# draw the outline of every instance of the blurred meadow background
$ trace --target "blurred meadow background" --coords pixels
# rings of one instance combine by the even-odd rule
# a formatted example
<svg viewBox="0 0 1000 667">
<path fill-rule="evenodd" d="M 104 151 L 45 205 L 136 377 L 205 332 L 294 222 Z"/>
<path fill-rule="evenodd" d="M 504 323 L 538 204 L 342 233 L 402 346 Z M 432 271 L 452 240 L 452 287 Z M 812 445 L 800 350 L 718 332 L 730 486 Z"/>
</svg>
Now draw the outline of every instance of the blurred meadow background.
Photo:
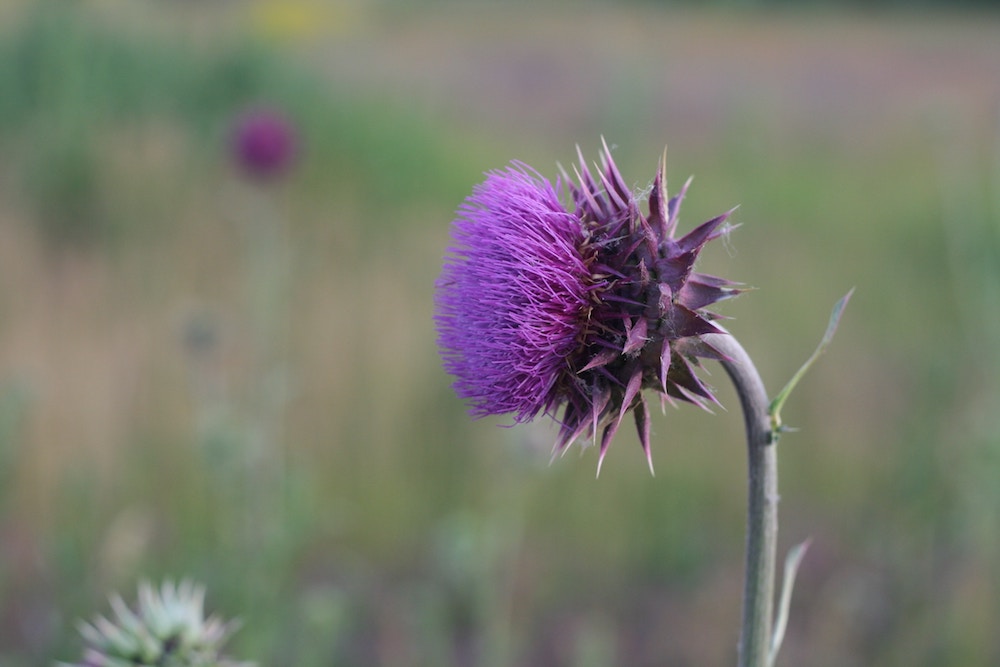
<svg viewBox="0 0 1000 667">
<path fill-rule="evenodd" d="M 549 466 L 550 425 L 497 428 L 504 420 L 471 421 L 440 367 L 432 318 L 433 290 L 454 210 L 486 171 L 520 158 L 551 177 L 581 149 L 592 159 L 605 136 L 626 179 L 646 188 L 665 144 L 673 189 L 695 175 L 681 218 L 682 231 L 737 204 L 735 233 L 707 249 L 700 268 L 757 288 L 720 308 L 774 393 L 818 343 L 832 304 L 852 286 L 858 288 L 834 343 L 785 407 L 785 420 L 801 429 L 780 441 L 781 550 L 810 537 L 779 665 L 1000 665 L 1000 23 L 1000 15 L 985 6 L 954 9 L 741 3 L 445 3 L 435 2 L 55 0 L 3 3 L 0 17 L 0 665 L 26 667 L 79 657 L 75 619 L 107 612 L 108 593 L 133 597 L 138 580 L 190 576 L 208 585 L 208 609 L 243 620 L 228 653 L 267 666 L 589 667 L 734 664 L 738 636 L 746 482 L 739 406 L 718 366 L 707 369 L 725 407 L 714 416 L 685 406 L 654 419 L 654 478 L 633 435 L 619 437 L 595 481 L 596 451 L 575 449 Z M 298 159 L 285 178 L 254 182 L 234 168 L 230 148 L 233 122 L 249 108 L 280 109 L 298 129 Z"/>
</svg>

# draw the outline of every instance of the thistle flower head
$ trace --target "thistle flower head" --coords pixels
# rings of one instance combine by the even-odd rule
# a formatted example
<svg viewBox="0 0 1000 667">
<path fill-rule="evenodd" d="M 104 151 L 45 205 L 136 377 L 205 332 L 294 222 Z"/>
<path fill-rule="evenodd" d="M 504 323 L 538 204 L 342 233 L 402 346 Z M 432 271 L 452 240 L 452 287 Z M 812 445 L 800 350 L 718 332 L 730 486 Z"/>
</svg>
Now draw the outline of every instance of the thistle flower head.
<svg viewBox="0 0 1000 667">
<path fill-rule="evenodd" d="M 88 645 L 80 662 L 69 664 L 61 663 L 61 667 L 254 667 L 251 663 L 235 662 L 220 655 L 221 647 L 238 626 L 232 622 L 224 622 L 214 616 L 206 619 L 203 612 L 204 588 L 186 580 L 176 586 L 167 580 L 158 591 L 146 582 L 139 587 L 138 606 L 133 612 L 118 595 L 111 598 L 114 621 L 99 615 L 91 623 L 79 622 L 79 629 Z"/>
<path fill-rule="evenodd" d="M 251 178 L 261 181 L 273 180 L 283 175 L 291 168 L 297 153 L 297 138 L 294 125 L 284 114 L 274 109 L 262 107 L 248 110 L 238 117 L 232 131 L 232 149 L 233 159 L 242 172 Z"/>
<path fill-rule="evenodd" d="M 706 407 L 716 399 L 695 373 L 700 358 L 722 358 L 701 336 L 721 332 L 707 306 L 738 293 L 735 283 L 692 270 L 703 245 L 724 233 L 729 212 L 709 220 L 680 238 L 675 238 L 680 205 L 689 184 L 668 198 L 662 161 L 648 197 L 648 213 L 642 213 L 638 196 L 626 185 L 605 144 L 599 168 L 591 172 L 581 154 L 573 179 L 565 173 L 553 184 L 520 162 L 488 175 L 459 209 L 453 228 L 453 241 L 436 288 L 438 340 L 446 370 L 455 376 L 455 391 L 470 403 L 473 416 L 512 414 L 519 423 L 545 413 L 561 423 L 554 450 L 561 453 L 582 436 L 600 445 L 599 466 L 626 413 L 632 410 L 642 446 L 651 465 L 649 410 L 642 390 L 653 390 L 665 401 L 682 400 Z"/>
</svg>

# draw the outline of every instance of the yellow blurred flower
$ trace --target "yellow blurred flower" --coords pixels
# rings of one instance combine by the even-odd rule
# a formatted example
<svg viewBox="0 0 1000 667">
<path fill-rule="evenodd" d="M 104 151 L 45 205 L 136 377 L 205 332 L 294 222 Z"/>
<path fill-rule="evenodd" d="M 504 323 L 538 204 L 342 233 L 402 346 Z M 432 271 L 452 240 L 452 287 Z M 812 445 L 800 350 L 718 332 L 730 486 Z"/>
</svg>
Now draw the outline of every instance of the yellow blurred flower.
<svg viewBox="0 0 1000 667">
<path fill-rule="evenodd" d="M 250 22 L 254 32 L 265 38 L 292 42 L 334 32 L 342 32 L 355 26 L 359 19 L 359 11 L 355 5 L 341 2 L 322 2 L 315 0 L 261 0 L 250 7 Z"/>
</svg>

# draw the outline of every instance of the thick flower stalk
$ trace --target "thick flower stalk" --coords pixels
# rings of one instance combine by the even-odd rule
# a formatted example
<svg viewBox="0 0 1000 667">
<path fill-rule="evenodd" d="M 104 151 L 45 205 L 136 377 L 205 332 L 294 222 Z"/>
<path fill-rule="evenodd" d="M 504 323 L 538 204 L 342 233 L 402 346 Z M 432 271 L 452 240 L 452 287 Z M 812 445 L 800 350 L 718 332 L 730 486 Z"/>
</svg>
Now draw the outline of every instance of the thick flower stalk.
<svg viewBox="0 0 1000 667">
<path fill-rule="evenodd" d="M 234 622 L 225 622 L 214 616 L 206 619 L 203 612 L 204 588 L 186 580 L 176 585 L 168 581 L 158 590 L 148 584 L 140 585 L 138 604 L 133 612 L 118 595 L 111 598 L 114 621 L 99 615 L 91 623 L 79 622 L 80 631 L 88 645 L 80 661 L 72 664 L 60 663 L 59 667 L 253 667 L 252 663 L 236 662 L 221 655 L 222 646 L 237 627 Z"/>
<path fill-rule="evenodd" d="M 561 424 L 554 450 L 561 453 L 580 437 L 599 445 L 598 469 L 627 412 L 632 411 L 643 450 L 652 469 L 649 407 L 642 390 L 657 392 L 662 402 L 680 400 L 706 407 L 716 399 L 695 373 L 702 358 L 725 358 L 703 337 L 722 332 L 707 307 L 739 292 L 734 283 L 692 270 L 704 244 L 726 232 L 727 212 L 675 239 L 680 205 L 690 181 L 673 197 L 667 196 L 664 161 L 660 165 L 648 195 L 647 213 L 640 209 L 640 196 L 627 185 L 605 145 L 598 168 L 591 172 L 581 154 L 574 180 L 564 173 L 554 184 L 524 164 L 514 163 L 503 171 L 491 172 L 462 205 L 453 226 L 453 241 L 437 286 L 438 339 L 446 370 L 455 376 L 455 391 L 470 403 L 473 416 L 511 414 L 518 423 L 546 414 Z"/>
</svg>

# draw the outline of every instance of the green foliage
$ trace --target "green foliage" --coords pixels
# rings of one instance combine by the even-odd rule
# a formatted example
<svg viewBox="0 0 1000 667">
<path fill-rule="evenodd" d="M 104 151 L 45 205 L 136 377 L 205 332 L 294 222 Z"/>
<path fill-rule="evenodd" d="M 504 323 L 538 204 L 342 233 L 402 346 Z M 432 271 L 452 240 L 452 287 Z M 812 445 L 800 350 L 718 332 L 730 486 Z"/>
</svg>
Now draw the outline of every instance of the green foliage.
<svg viewBox="0 0 1000 667">
<path fill-rule="evenodd" d="M 15 182 L 48 242 L 54 246 L 87 246 L 148 233 L 159 221 L 156 210 L 142 215 L 122 210 L 109 167 L 114 152 L 131 149 L 122 136 L 135 126 L 156 121 L 189 133 L 200 152 L 185 157 L 200 174 L 225 159 L 230 122 L 247 105 L 272 104 L 284 109 L 299 125 L 307 147 L 302 186 L 327 196 L 332 185 L 376 205 L 381 214 L 373 216 L 374 230 L 393 228 L 400 216 L 394 215 L 404 203 L 446 195 L 457 198 L 465 183 L 454 177 L 455 164 L 429 121 L 399 111 L 390 100 L 354 99 L 258 42 L 245 38 L 228 38 L 210 48 L 144 34 L 141 29 L 103 25 L 80 4 L 56 0 L 37 3 L 22 22 L 8 27 L 0 46 L 0 143 L 13 161 Z"/>
</svg>

